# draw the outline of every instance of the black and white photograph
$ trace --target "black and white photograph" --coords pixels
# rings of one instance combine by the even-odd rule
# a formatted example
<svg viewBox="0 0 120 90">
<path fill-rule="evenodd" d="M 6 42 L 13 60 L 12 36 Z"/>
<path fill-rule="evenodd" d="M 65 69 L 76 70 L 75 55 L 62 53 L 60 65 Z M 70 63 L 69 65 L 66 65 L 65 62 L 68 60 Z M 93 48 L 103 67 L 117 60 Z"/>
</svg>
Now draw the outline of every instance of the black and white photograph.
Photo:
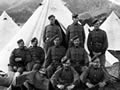
<svg viewBox="0 0 120 90">
<path fill-rule="evenodd" d="M 0 90 L 120 90 L 120 0 L 0 0 Z"/>
</svg>

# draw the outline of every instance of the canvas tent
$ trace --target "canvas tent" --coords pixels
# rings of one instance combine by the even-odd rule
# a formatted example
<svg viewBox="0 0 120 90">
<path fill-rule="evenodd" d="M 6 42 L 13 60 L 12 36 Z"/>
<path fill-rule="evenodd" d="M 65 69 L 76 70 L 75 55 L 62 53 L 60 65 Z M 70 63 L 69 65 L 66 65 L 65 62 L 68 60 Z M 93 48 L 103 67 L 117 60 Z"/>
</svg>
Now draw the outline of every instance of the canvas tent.
<svg viewBox="0 0 120 90">
<path fill-rule="evenodd" d="M 118 59 L 112 55 L 109 51 L 106 51 L 106 61 L 107 59 L 105 66 L 108 67 L 106 66 L 111 66 L 113 63 L 118 62 Z M 89 32 L 90 29 L 92 32 L 93 28 L 92 26 L 92 28 L 87 24 L 85 24 L 84 27 L 86 37 L 85 44 L 85 48 L 88 53 L 87 44 L 87 40 Z"/>
<path fill-rule="evenodd" d="M 113 50 L 120 50 L 120 20 L 117 15 L 113 12 L 109 15 L 109 16 L 100 27 L 102 29 L 106 31 L 108 37 L 109 47 L 108 49 Z"/>
<path fill-rule="evenodd" d="M 102 29 L 106 31 L 108 37 L 108 41 L 109 45 L 108 50 L 118 50 L 116 51 L 120 50 L 120 20 L 118 16 L 113 12 L 115 11 L 113 11 L 106 20 L 100 27 Z M 116 62 L 118 62 L 117 60 Z"/>
<path fill-rule="evenodd" d="M 16 31 L 17 33 L 20 28 L 18 26 L 6 12 L 5 10 L 1 15 L 0 18 L 0 52 L 2 50 L 5 45 L 9 42 L 16 33 Z"/>
<path fill-rule="evenodd" d="M 43 45 L 42 41 L 42 37 L 45 25 L 47 25 L 49 21 L 47 20 L 48 16 L 52 14 L 56 16 L 56 19 L 66 27 L 70 24 L 72 23 L 72 17 L 71 19 L 72 14 L 64 5 L 64 3 L 60 0 L 44 0 L 42 6 L 38 7 L 36 11 L 33 14 L 23 26 L 20 30 L 6 46 L 0 53 L 0 59 L 1 61 L 4 60 L 4 62 L 1 62 L 0 65 L 0 69 L 6 72 L 7 72 L 7 65 L 9 61 L 9 57 L 12 50 L 17 47 L 17 42 L 16 44 L 17 40 L 18 40 L 22 38 L 25 42 L 25 43 L 28 47 L 30 43 L 30 41 L 32 38 L 33 37 L 37 37 L 39 40 L 39 45 L 41 46 Z"/>
<path fill-rule="evenodd" d="M 85 37 L 85 42 L 84 46 L 87 52 L 89 52 L 87 46 L 87 41 L 89 32 L 93 30 L 94 28 L 95 27 L 91 27 L 87 24 L 84 25 Z"/>
</svg>

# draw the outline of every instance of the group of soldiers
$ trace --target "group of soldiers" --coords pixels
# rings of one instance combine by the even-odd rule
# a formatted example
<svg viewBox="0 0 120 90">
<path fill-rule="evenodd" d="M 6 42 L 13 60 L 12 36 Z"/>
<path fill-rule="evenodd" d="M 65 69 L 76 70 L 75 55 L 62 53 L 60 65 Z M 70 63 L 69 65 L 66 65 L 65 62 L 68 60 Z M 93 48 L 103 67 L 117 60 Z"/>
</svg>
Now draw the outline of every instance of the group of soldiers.
<svg viewBox="0 0 120 90">
<path fill-rule="evenodd" d="M 102 30 L 99 28 L 100 24 L 99 21 L 94 24 L 94 30 L 90 31 L 88 37 L 87 44 L 89 52 L 89 55 L 86 51 L 84 47 L 85 41 L 85 32 L 83 26 L 79 23 L 79 19 L 77 14 L 73 14 L 72 16 L 73 24 L 69 25 L 66 31 L 66 33 L 64 36 L 63 33 L 62 29 L 60 26 L 58 21 L 56 25 L 56 19 L 54 15 L 50 15 L 48 18 L 50 22 L 50 24 L 46 26 L 44 32 L 43 36 L 44 48 L 41 48 L 38 44 L 38 40 L 35 36 L 31 41 L 31 45 L 29 48 L 24 45 L 24 42 L 21 38 L 17 43 L 19 47 L 13 50 L 10 57 L 8 67 L 9 67 L 9 71 L 14 72 L 14 76 L 12 82 L 12 90 L 14 90 L 17 81 L 16 77 L 17 78 L 19 83 L 19 78 L 25 71 L 32 72 L 41 72 L 41 74 L 45 75 L 47 79 L 49 79 L 50 83 L 54 90 L 97 90 L 100 88 L 102 88 L 107 84 L 108 80 L 106 79 L 107 73 L 105 66 L 105 53 L 108 47 L 108 42 L 106 32 Z M 32 85 L 28 82 L 32 80 L 28 79 L 30 80 L 25 81 L 24 84 L 27 83 L 27 89 L 30 90 L 42 90 L 40 89 L 34 85 Z M 1 81 L 1 76 L 0 79 Z"/>
</svg>

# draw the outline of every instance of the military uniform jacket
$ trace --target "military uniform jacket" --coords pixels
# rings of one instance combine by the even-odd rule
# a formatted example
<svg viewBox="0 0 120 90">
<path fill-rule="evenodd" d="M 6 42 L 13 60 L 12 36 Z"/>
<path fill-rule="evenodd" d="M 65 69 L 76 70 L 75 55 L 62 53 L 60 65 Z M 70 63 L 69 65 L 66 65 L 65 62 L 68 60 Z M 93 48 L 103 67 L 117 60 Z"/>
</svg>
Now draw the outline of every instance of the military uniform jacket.
<svg viewBox="0 0 120 90">
<path fill-rule="evenodd" d="M 107 37 L 106 32 L 100 29 L 95 29 L 89 33 L 87 43 L 88 49 L 90 52 L 94 52 L 92 51 L 96 52 L 100 52 L 105 53 L 105 52 L 108 47 L 108 41 Z"/>
<path fill-rule="evenodd" d="M 17 48 L 13 50 L 11 55 L 10 58 L 9 62 L 9 66 L 13 66 L 22 67 L 26 67 L 24 66 L 28 63 L 27 62 L 31 61 L 31 57 L 29 52 L 27 48 L 25 46 L 23 49 Z"/>
<path fill-rule="evenodd" d="M 84 72 L 83 78 L 84 82 L 88 82 L 94 84 L 95 85 L 99 83 L 99 82 L 106 81 L 106 75 L 101 67 L 96 69 L 92 66 L 90 66 L 88 70 Z"/>
<path fill-rule="evenodd" d="M 53 75 L 51 78 L 51 81 L 55 87 L 57 84 L 69 85 L 72 84 L 76 84 L 79 79 L 79 75 L 73 67 L 69 67 L 68 70 L 65 70 L 63 66 L 62 68 L 58 69 Z"/>
<path fill-rule="evenodd" d="M 29 49 L 31 55 L 32 61 L 33 62 L 41 64 L 43 64 L 45 56 L 44 50 L 40 47 L 37 46 L 33 47 L 31 46 Z"/>
<path fill-rule="evenodd" d="M 80 40 L 80 45 L 84 46 L 85 39 L 85 35 L 84 28 L 79 24 L 72 24 L 68 26 L 66 34 L 66 41 L 69 42 L 73 37 L 78 36 Z"/>
<path fill-rule="evenodd" d="M 66 49 L 62 46 L 54 46 L 50 47 L 47 53 L 45 65 L 45 67 L 49 66 L 49 64 L 54 63 L 60 63 L 62 58 L 65 54 L 66 53 Z"/>
<path fill-rule="evenodd" d="M 71 64 L 78 64 L 83 66 L 87 64 L 89 62 L 88 57 L 88 55 L 84 48 L 80 47 L 72 47 L 68 49 L 66 55 L 69 60 L 70 58 Z"/>
<path fill-rule="evenodd" d="M 58 35 L 62 40 L 62 33 L 59 26 L 58 26 L 54 24 L 54 25 L 51 24 L 47 26 L 46 25 L 43 36 L 43 41 L 46 42 L 46 40 L 50 40 L 50 42 L 52 38 L 56 35 Z"/>
</svg>

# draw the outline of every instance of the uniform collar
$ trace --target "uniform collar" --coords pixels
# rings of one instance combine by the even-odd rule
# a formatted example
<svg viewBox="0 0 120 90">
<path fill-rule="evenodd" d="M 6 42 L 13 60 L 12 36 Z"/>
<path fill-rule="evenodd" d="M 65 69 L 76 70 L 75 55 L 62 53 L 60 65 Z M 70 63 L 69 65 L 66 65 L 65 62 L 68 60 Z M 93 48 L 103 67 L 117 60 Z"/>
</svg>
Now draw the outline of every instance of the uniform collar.
<svg viewBox="0 0 120 90">
<path fill-rule="evenodd" d="M 57 24 L 52 24 L 50 23 L 51 26 L 55 26 Z"/>
<path fill-rule="evenodd" d="M 60 46 L 61 45 L 56 46 L 55 44 L 55 48 L 59 48 Z"/>
<path fill-rule="evenodd" d="M 73 23 L 73 25 L 78 25 L 78 23 Z"/>
</svg>

